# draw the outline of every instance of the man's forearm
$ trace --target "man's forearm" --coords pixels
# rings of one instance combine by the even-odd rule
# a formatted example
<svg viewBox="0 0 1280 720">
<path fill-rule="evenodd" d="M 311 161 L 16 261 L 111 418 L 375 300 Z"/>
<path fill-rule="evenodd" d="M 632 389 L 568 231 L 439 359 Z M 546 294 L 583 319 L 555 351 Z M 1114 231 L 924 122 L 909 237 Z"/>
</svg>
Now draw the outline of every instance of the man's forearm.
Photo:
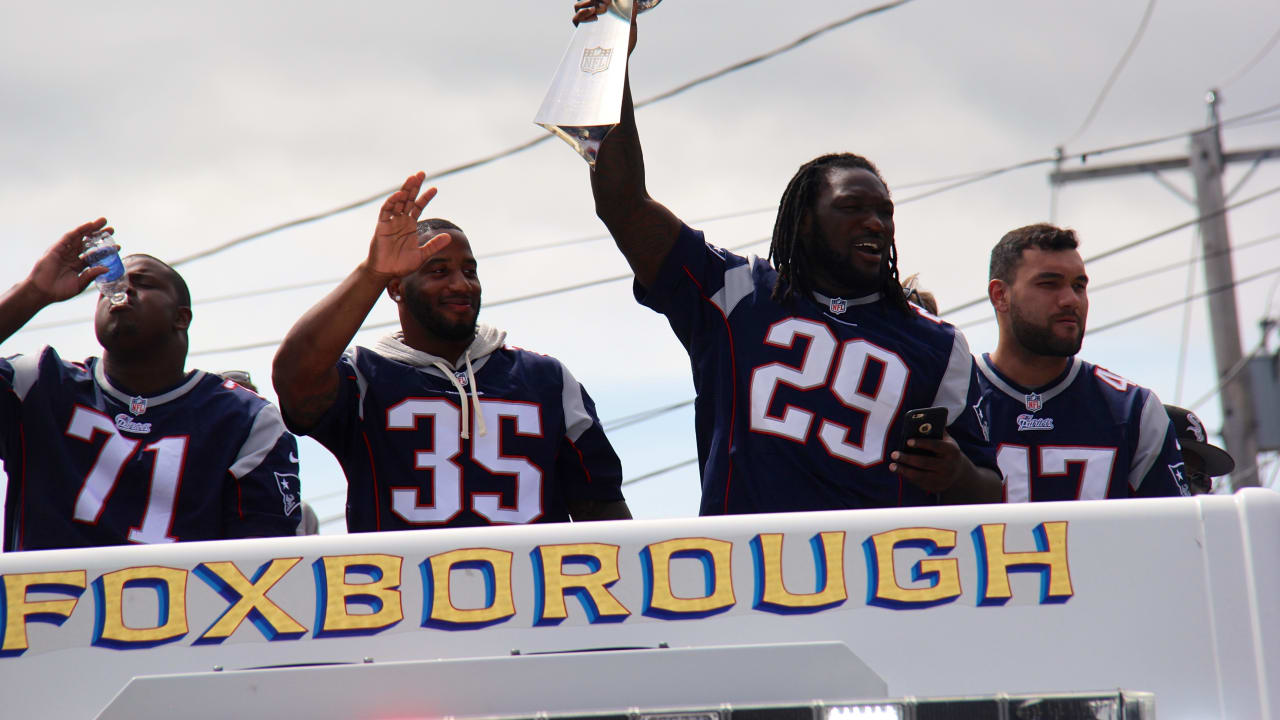
<svg viewBox="0 0 1280 720">
<path fill-rule="evenodd" d="M 1003 485 L 1000 475 L 993 470 L 975 465 L 965 456 L 966 471 L 960 480 L 949 490 L 942 494 L 944 502 L 951 504 L 965 504 L 998 503 L 1003 501 Z"/>
<path fill-rule="evenodd" d="M 6 340 L 20 329 L 48 304 L 49 300 L 42 297 L 37 289 L 25 278 L 0 297 L 0 344 Z"/>
<path fill-rule="evenodd" d="M 370 272 L 362 264 L 337 287 L 303 315 L 290 330 L 278 349 L 273 362 L 273 382 L 282 407 L 291 420 L 308 424 L 328 407 L 316 407 L 316 400 L 332 399 L 337 383 L 336 363 L 352 340 L 386 286 L 386 279 Z"/>
</svg>

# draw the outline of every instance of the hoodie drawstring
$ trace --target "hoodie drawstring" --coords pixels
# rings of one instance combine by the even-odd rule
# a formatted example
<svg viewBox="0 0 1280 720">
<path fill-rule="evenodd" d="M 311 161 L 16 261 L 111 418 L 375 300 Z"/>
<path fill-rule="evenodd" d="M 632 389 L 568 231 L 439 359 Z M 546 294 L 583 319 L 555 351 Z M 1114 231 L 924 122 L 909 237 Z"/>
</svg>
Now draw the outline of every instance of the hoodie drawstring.
<svg viewBox="0 0 1280 720">
<path fill-rule="evenodd" d="M 483 438 L 487 433 L 487 429 L 483 413 L 479 405 L 477 387 L 477 383 L 471 361 L 470 354 L 470 349 L 464 355 L 465 364 L 471 392 L 471 400 L 475 410 L 478 436 Z"/>
<path fill-rule="evenodd" d="M 473 409 L 476 416 L 477 430 L 477 435 L 482 437 L 487 434 L 486 424 L 479 403 L 475 377 L 469 350 L 464 356 L 468 384 L 471 389 L 469 404 L 468 395 L 462 384 L 457 378 L 453 370 L 442 362 L 438 361 L 433 362 L 433 366 L 439 369 L 451 382 L 459 394 L 461 409 L 461 420 L 460 439 L 470 439 L 469 429 L 470 425 L 469 411 Z"/>
<path fill-rule="evenodd" d="M 436 360 L 432 365 L 437 368 L 451 381 L 458 392 L 460 397 L 461 413 L 461 422 L 460 437 L 463 439 L 469 439 L 469 410 L 466 391 L 456 377 L 451 369 L 442 362 Z"/>
</svg>

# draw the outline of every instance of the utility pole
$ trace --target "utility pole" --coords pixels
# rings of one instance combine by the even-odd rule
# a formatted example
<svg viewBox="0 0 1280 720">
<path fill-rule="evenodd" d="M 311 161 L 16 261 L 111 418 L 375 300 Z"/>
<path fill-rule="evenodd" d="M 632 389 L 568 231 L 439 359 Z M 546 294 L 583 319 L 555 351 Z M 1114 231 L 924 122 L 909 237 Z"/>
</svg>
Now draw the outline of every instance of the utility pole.
<svg viewBox="0 0 1280 720">
<path fill-rule="evenodd" d="M 1265 160 L 1280 157 L 1280 146 L 1224 154 L 1221 145 L 1217 90 L 1208 94 L 1209 126 L 1191 135 L 1189 156 L 1065 171 L 1057 169 L 1050 175 L 1050 182 L 1056 187 L 1072 182 L 1149 173 L 1160 183 L 1173 189 L 1159 174 L 1163 170 L 1190 169 L 1195 183 L 1195 203 L 1198 209 L 1207 288 L 1225 288 L 1208 296 L 1209 312 L 1217 374 L 1221 386 L 1219 395 L 1224 422 L 1223 436 L 1227 451 L 1236 459 L 1237 471 L 1231 475 L 1232 489 L 1259 485 L 1257 423 L 1252 389 L 1241 347 L 1231 249 L 1226 218 L 1222 174 L 1227 163 L 1252 162 L 1255 166 Z"/>
</svg>

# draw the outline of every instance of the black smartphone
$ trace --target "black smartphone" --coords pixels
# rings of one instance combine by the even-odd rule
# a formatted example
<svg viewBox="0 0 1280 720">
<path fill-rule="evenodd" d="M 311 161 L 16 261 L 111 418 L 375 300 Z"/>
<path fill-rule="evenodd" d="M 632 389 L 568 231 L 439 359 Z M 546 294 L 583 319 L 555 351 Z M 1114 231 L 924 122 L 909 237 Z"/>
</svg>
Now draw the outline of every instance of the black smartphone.
<svg viewBox="0 0 1280 720">
<path fill-rule="evenodd" d="M 903 418 L 903 428 L 902 446 L 903 450 L 907 449 L 906 442 L 910 439 L 923 438 L 942 439 L 947 421 L 947 409 L 943 407 L 930 407 L 905 411 Z"/>
</svg>

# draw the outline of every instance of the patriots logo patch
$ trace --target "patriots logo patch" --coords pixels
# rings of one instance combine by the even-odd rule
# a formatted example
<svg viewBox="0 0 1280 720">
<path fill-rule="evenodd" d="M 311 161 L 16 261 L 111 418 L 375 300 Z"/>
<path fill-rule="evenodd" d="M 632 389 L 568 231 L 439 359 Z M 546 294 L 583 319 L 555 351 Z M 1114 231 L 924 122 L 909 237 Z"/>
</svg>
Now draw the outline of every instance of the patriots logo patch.
<svg viewBox="0 0 1280 720">
<path fill-rule="evenodd" d="M 284 515 L 291 515 L 301 504 L 299 496 L 300 482 L 297 474 L 275 472 L 274 475 L 282 498 Z"/>
<path fill-rule="evenodd" d="M 1168 465 L 1168 468 L 1176 485 L 1183 496 L 1188 496 L 1191 494 L 1185 472 L 1185 463 L 1178 463 L 1174 465 Z"/>
</svg>

